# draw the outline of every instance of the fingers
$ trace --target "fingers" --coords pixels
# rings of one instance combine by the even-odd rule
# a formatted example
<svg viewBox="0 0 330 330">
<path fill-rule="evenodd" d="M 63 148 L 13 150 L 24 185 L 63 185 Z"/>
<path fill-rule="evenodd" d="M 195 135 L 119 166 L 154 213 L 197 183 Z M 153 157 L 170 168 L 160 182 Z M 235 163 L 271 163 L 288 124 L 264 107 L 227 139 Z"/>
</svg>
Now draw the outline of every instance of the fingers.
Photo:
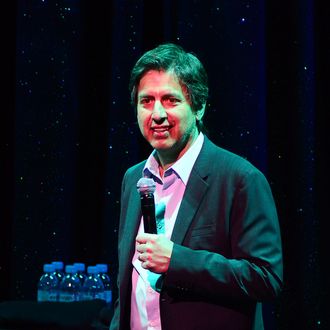
<svg viewBox="0 0 330 330">
<path fill-rule="evenodd" d="M 142 253 L 146 252 L 146 244 L 139 244 L 141 245 L 137 245 L 136 248 L 137 252 Z"/>
<path fill-rule="evenodd" d="M 142 253 L 138 255 L 138 260 L 142 261 L 140 262 L 145 262 L 152 259 L 150 257 L 148 254 Z"/>
<path fill-rule="evenodd" d="M 146 269 L 150 269 L 149 261 L 144 261 L 146 262 L 141 262 L 141 264 L 142 268 Z"/>
<path fill-rule="evenodd" d="M 147 270 L 150 266 L 151 255 L 150 254 L 151 252 L 150 241 L 154 241 L 156 239 L 157 235 L 149 234 L 141 234 L 136 237 L 137 246 L 136 244 L 136 249 L 139 254 L 138 256 L 138 260 L 141 261 L 141 266 Z"/>
<path fill-rule="evenodd" d="M 136 248 L 139 253 L 152 252 L 152 246 L 155 242 L 158 236 L 154 234 L 141 234 L 136 237 Z"/>
<path fill-rule="evenodd" d="M 142 261 L 141 262 L 141 264 L 142 268 L 149 269 L 151 265 L 150 260 L 147 260 L 151 257 L 146 254 L 139 254 L 138 256 L 138 260 Z"/>
<path fill-rule="evenodd" d="M 138 253 L 138 259 L 141 263 L 142 268 L 151 270 L 156 273 L 163 273 L 167 271 L 169 266 L 171 256 L 174 243 L 163 235 L 149 234 L 142 233 L 136 237 L 136 249 Z"/>
<path fill-rule="evenodd" d="M 154 241 L 157 237 L 157 235 L 155 234 L 141 233 L 143 234 L 139 234 L 136 238 L 136 242 L 139 244 L 146 244 L 147 242 Z"/>
<path fill-rule="evenodd" d="M 152 248 L 151 244 L 147 243 L 145 244 L 141 244 L 136 246 L 136 248 L 137 252 L 142 253 L 152 253 Z"/>
</svg>

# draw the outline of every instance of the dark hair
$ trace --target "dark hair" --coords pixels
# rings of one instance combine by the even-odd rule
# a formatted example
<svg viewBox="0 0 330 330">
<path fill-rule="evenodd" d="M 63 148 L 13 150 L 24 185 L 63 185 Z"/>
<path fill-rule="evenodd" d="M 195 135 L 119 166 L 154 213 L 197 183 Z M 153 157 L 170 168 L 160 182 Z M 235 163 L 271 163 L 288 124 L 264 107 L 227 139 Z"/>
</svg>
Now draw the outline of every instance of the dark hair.
<svg viewBox="0 0 330 330">
<path fill-rule="evenodd" d="M 202 64 L 194 54 L 186 52 L 182 47 L 172 43 L 165 44 L 162 44 L 155 48 L 146 52 L 137 62 L 133 68 L 131 73 L 129 87 L 131 94 L 131 102 L 134 107 L 137 103 L 137 92 L 139 83 L 145 73 L 151 70 L 164 71 L 172 71 L 178 79 L 181 84 L 186 87 L 189 99 L 191 103 L 192 110 L 195 112 L 202 109 L 206 104 L 208 96 L 208 81 L 207 74 Z M 197 122 L 197 126 L 200 131 L 205 129 L 204 128 L 201 117 Z"/>
</svg>

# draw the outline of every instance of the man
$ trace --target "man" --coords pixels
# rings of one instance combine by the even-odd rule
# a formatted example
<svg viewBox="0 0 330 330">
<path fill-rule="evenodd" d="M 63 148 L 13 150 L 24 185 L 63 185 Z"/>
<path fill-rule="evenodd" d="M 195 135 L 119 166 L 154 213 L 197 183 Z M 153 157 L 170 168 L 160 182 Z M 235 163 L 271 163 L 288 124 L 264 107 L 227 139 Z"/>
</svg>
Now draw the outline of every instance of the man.
<svg viewBox="0 0 330 330">
<path fill-rule="evenodd" d="M 201 329 L 205 330 L 220 329 L 263 329 L 261 301 L 270 300 L 277 296 L 282 284 L 282 257 L 280 233 L 276 211 L 269 185 L 261 172 L 243 158 L 216 146 L 202 133 L 202 121 L 208 96 L 207 75 L 201 63 L 193 54 L 187 53 L 179 46 L 172 44 L 164 44 L 144 54 L 138 61 L 132 71 L 130 84 L 132 101 L 136 107 L 138 123 L 142 134 L 154 149 L 147 160 L 127 170 L 123 180 L 122 188 L 118 251 L 119 261 L 118 285 L 119 295 L 110 329 L 159 329 L 168 330 Z M 152 178 L 156 186 L 155 197 L 158 234 L 144 234 L 139 195 L 135 185 L 141 177 Z"/>
</svg>

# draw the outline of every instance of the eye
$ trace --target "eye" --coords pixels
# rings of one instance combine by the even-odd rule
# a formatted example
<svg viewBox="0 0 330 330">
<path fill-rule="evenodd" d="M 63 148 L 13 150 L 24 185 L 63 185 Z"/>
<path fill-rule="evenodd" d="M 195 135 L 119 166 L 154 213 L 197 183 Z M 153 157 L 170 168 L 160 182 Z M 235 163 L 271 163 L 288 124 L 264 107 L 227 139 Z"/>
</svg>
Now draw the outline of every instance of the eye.
<svg viewBox="0 0 330 330">
<path fill-rule="evenodd" d="M 140 100 L 140 104 L 145 105 L 152 104 L 150 103 L 154 100 L 150 97 L 142 97 Z"/>
<path fill-rule="evenodd" d="M 163 103 L 164 103 L 171 106 L 174 106 L 181 102 L 179 99 L 173 96 L 166 96 L 165 98 L 164 96 Z"/>
</svg>

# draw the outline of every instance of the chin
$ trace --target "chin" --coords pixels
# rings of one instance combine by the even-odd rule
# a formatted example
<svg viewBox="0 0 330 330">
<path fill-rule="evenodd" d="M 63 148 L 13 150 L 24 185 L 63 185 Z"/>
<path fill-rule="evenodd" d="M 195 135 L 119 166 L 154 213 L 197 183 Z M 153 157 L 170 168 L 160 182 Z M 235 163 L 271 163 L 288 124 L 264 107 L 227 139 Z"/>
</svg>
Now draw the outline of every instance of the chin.
<svg viewBox="0 0 330 330">
<path fill-rule="evenodd" d="M 165 151 L 171 149 L 171 146 L 166 145 L 162 144 L 153 144 L 152 147 L 157 150 L 160 151 Z"/>
<path fill-rule="evenodd" d="M 153 148 L 160 151 L 164 151 L 172 148 L 173 147 L 173 143 L 169 143 L 168 141 L 153 141 L 150 143 Z"/>
</svg>

